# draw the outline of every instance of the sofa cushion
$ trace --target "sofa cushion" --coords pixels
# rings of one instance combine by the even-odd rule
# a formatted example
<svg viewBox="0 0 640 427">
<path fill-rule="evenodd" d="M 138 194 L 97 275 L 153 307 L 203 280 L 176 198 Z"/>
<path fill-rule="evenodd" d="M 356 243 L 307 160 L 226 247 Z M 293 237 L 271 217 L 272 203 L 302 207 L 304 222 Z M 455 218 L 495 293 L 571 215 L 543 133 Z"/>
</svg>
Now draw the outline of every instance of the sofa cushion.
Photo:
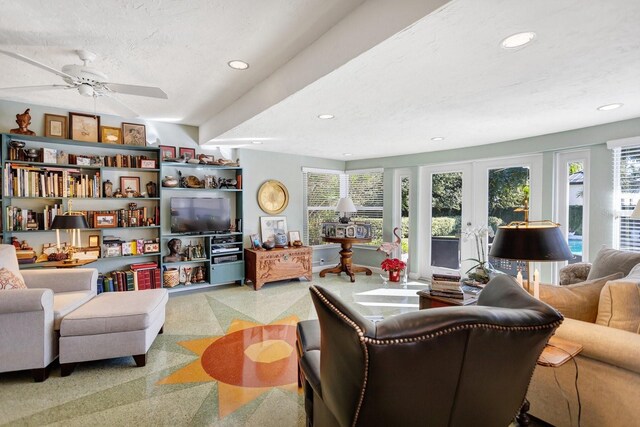
<svg viewBox="0 0 640 427">
<path fill-rule="evenodd" d="M 19 265 L 17 259 L 16 250 L 15 246 L 8 244 L 0 244 L 0 268 L 4 268 L 3 267 L 12 272 L 24 282 L 24 279 L 19 269 Z"/>
<path fill-rule="evenodd" d="M 593 263 L 588 275 L 587 280 L 590 280 L 610 275 L 617 272 L 622 272 L 625 277 L 632 269 L 636 265 L 640 263 L 640 253 L 626 252 L 613 249 L 602 248 L 598 253 Z"/>
<path fill-rule="evenodd" d="M 166 289 L 153 289 L 144 291 L 124 292 L 116 292 L 102 293 L 64 318 L 60 330 L 61 336 L 69 336 L 92 335 L 143 330 L 149 327 L 164 311 L 168 296 Z"/>
<path fill-rule="evenodd" d="M 623 273 L 616 273 L 605 277 L 576 284 L 564 286 L 560 286 L 540 284 L 540 299 L 555 308 L 567 317 L 592 323 L 595 323 L 598 313 L 598 306 L 600 294 L 602 289 L 609 280 L 615 280 L 623 277 Z"/>
<path fill-rule="evenodd" d="M 596 322 L 597 324 L 627 331 L 635 333 L 639 333 L 640 323 L 640 283 L 637 281 L 630 281 L 625 278 L 620 280 L 611 281 L 606 284 L 601 291 Z"/>
<path fill-rule="evenodd" d="M 0 267 L 0 290 L 19 289 L 27 289 L 24 281 L 22 277 L 17 275 L 12 271 L 4 267 Z"/>
<path fill-rule="evenodd" d="M 91 291 L 87 290 L 86 291 L 64 292 L 54 293 L 54 302 L 53 306 L 54 314 L 54 330 L 60 330 L 61 324 L 64 317 L 92 299 L 95 295 Z"/>
</svg>

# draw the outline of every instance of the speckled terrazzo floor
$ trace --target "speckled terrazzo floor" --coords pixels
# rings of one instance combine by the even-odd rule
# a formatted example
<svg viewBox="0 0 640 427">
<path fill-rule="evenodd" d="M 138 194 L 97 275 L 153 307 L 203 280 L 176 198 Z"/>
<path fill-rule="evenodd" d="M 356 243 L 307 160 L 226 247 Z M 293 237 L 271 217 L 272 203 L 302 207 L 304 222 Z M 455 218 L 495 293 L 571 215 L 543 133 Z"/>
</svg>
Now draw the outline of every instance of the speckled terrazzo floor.
<svg viewBox="0 0 640 427">
<path fill-rule="evenodd" d="M 48 381 L 34 384 L 28 372 L 0 373 L 0 425 L 114 426 L 119 425 L 175 425 L 288 427 L 304 425 L 304 410 L 301 392 L 291 383 L 290 368 L 285 381 L 270 374 L 292 351 L 284 340 L 291 339 L 290 334 L 281 340 L 269 339 L 270 345 L 251 349 L 259 354 L 262 371 L 251 370 L 252 365 L 245 368 L 237 381 L 251 380 L 257 374 L 269 374 L 274 387 L 223 383 L 196 369 L 202 353 L 221 338 L 228 338 L 232 333 L 250 335 L 255 333 L 270 334 L 265 325 L 279 325 L 280 330 L 286 330 L 297 321 L 316 317 L 308 291 L 311 282 L 286 281 L 265 285 L 258 293 L 249 286 L 226 286 L 203 292 L 172 294 L 167 306 L 167 318 L 163 334 L 158 336 L 150 350 L 147 365 L 137 369 L 131 357 L 80 364 L 70 377 L 60 378 L 60 368 L 55 364 Z M 313 281 L 336 292 L 357 310 L 367 316 L 387 316 L 419 309 L 416 291 L 424 288 L 424 284 L 414 283 L 383 287 L 380 277 L 375 273 L 371 278 L 360 274 L 352 285 L 346 277 L 330 275 L 321 279 L 314 275 Z"/>
</svg>

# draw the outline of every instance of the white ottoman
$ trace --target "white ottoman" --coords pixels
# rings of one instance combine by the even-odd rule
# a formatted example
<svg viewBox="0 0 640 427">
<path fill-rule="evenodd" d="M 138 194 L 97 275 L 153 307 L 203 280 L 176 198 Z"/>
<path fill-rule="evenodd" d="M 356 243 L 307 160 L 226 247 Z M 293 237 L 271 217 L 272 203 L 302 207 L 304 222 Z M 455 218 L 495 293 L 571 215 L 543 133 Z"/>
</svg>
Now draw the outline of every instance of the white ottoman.
<svg viewBox="0 0 640 427">
<path fill-rule="evenodd" d="M 167 289 L 152 289 L 143 291 L 102 293 L 63 318 L 60 329 L 59 356 L 62 377 L 70 375 L 78 362 L 128 356 L 133 356 L 138 367 L 145 366 L 147 353 L 158 333 L 162 333 L 162 329 L 165 319 L 165 308 L 168 298 Z"/>
</svg>

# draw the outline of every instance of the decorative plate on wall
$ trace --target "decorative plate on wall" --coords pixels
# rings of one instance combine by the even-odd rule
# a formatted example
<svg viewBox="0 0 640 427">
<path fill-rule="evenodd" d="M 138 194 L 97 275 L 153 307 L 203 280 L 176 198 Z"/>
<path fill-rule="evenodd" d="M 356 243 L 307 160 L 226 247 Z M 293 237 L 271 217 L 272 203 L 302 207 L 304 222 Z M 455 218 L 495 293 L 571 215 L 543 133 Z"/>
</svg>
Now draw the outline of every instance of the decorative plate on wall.
<svg viewBox="0 0 640 427">
<path fill-rule="evenodd" d="M 269 214 L 277 214 L 283 211 L 287 207 L 289 200 L 289 196 L 288 191 L 284 184 L 276 180 L 268 180 L 261 185 L 258 192 L 258 204 L 263 211 Z"/>
</svg>

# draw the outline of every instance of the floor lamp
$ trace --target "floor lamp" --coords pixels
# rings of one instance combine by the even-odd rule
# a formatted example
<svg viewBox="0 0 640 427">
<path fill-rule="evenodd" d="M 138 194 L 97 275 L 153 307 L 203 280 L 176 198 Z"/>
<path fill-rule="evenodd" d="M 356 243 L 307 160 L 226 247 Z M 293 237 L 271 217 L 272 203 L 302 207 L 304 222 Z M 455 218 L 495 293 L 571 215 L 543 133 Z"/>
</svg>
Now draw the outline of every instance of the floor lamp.
<svg viewBox="0 0 640 427">
<path fill-rule="evenodd" d="M 531 294 L 531 275 L 530 262 L 564 261 L 575 258 L 569 248 L 559 224 L 546 220 L 539 221 L 512 222 L 505 226 L 500 226 L 493 241 L 489 255 L 493 257 L 518 261 L 525 261 L 527 265 L 527 291 Z"/>
</svg>

